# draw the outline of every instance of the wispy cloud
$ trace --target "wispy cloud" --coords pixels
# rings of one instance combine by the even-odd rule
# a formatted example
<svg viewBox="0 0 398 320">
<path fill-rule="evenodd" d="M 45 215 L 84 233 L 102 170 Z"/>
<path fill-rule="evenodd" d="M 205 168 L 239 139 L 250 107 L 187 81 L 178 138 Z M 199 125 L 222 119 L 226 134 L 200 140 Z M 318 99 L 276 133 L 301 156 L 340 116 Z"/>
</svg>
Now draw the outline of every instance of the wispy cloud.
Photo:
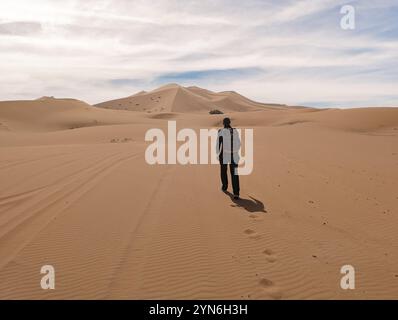
<svg viewBox="0 0 398 320">
<path fill-rule="evenodd" d="M 213 90 L 236 90 L 256 100 L 295 104 L 306 104 L 324 106 L 339 106 L 398 105 L 396 90 L 398 86 L 398 31 L 396 23 L 398 16 L 398 3 L 393 0 L 325 0 L 277 1 L 251 0 L 247 1 L 229 0 L 212 1 L 174 0 L 137 1 L 119 0 L 68 0 L 62 1 L 34 0 L 1 0 L 0 5 L 0 67 L 4 76 L 0 78 L 0 99 L 29 99 L 44 95 L 71 96 L 93 103 L 129 95 L 138 91 L 169 82 L 178 82 L 184 85 L 196 84 Z M 340 29 L 340 9 L 345 3 L 355 6 L 357 29 L 349 31 Z"/>
<path fill-rule="evenodd" d="M 250 77 L 255 74 L 259 74 L 263 73 L 263 70 L 256 68 L 239 68 L 237 69 L 216 69 L 193 71 L 189 71 L 177 73 L 166 73 L 159 76 L 155 78 L 154 82 L 157 83 L 173 82 L 182 83 L 189 83 L 197 81 L 219 81 L 223 82 L 227 80 L 235 79 L 241 77 Z"/>
<path fill-rule="evenodd" d="M 41 31 L 41 24 L 37 22 L 21 21 L 17 22 L 14 22 L 0 23 L 0 35 L 17 35 L 24 36 L 32 34 L 35 34 Z"/>
</svg>

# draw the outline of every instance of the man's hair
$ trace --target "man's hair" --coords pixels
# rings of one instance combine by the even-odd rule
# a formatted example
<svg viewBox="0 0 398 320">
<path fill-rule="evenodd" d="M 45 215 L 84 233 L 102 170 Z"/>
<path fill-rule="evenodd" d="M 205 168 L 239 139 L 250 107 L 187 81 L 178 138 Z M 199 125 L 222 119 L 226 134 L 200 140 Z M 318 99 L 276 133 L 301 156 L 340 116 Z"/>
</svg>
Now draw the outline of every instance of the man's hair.
<svg viewBox="0 0 398 320">
<path fill-rule="evenodd" d="M 224 118 L 223 121 L 223 125 L 227 127 L 230 126 L 231 122 L 230 118 Z"/>
</svg>

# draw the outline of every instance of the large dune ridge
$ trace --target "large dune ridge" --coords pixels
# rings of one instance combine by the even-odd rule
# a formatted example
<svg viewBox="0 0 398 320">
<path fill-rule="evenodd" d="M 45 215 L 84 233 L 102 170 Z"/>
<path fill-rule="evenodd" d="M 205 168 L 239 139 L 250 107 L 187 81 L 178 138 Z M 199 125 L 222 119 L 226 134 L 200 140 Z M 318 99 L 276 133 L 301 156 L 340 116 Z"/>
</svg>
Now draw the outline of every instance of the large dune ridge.
<svg viewBox="0 0 398 320">
<path fill-rule="evenodd" d="M 189 87 L 184 87 L 177 84 L 169 84 L 148 92 L 142 92 L 125 98 L 113 100 L 97 104 L 97 107 L 123 110 L 140 111 L 144 111 L 148 113 L 159 112 L 196 113 L 207 113 L 212 110 L 218 110 L 224 112 L 242 112 L 260 110 L 266 108 L 284 108 L 284 105 L 270 104 L 264 104 L 253 101 L 235 92 L 222 92 L 216 93 L 208 90 L 193 86 Z"/>
<path fill-rule="evenodd" d="M 235 92 L 215 92 L 197 87 L 183 87 L 171 84 L 146 92 L 92 106 L 80 100 L 46 97 L 29 101 L 2 101 L 0 107 L 0 299 L 398 299 L 398 108 L 317 109 L 255 102 Z M 167 129 L 168 120 L 176 120 L 178 129 L 191 128 L 198 132 L 203 128 L 219 128 L 225 116 L 231 117 L 234 127 L 254 129 L 254 172 L 241 178 L 241 200 L 234 200 L 220 191 L 219 165 L 148 165 L 145 160 L 145 133 L 152 128 Z M 356 290 L 342 290 L 340 286 L 342 265 L 352 265 L 356 272 Z M 56 273 L 56 290 L 41 290 L 42 265 L 53 265 Z M 210 115 L 212 109 L 218 109 L 225 114 Z"/>
</svg>

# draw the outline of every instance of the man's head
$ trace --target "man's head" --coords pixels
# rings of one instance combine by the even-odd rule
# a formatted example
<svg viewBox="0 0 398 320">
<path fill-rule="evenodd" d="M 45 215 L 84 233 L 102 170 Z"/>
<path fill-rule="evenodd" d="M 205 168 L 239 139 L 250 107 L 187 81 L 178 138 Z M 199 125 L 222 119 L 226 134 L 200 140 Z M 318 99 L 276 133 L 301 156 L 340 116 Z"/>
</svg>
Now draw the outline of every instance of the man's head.
<svg viewBox="0 0 398 320">
<path fill-rule="evenodd" d="M 230 118 L 225 118 L 224 117 L 223 122 L 224 127 L 230 127 L 231 122 Z"/>
</svg>

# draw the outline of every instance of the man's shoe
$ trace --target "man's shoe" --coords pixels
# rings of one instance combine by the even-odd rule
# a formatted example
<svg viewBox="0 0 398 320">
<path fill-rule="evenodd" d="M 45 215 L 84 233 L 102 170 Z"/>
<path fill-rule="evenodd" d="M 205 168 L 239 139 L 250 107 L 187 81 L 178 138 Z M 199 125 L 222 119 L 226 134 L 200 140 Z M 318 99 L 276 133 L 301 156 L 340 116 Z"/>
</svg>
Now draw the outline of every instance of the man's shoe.
<svg viewBox="0 0 398 320">
<path fill-rule="evenodd" d="M 234 197 L 234 200 L 239 200 L 240 199 L 239 195 L 234 195 L 233 199 Z"/>
<path fill-rule="evenodd" d="M 226 192 L 228 188 L 223 186 L 221 189 L 223 192 Z"/>
</svg>

